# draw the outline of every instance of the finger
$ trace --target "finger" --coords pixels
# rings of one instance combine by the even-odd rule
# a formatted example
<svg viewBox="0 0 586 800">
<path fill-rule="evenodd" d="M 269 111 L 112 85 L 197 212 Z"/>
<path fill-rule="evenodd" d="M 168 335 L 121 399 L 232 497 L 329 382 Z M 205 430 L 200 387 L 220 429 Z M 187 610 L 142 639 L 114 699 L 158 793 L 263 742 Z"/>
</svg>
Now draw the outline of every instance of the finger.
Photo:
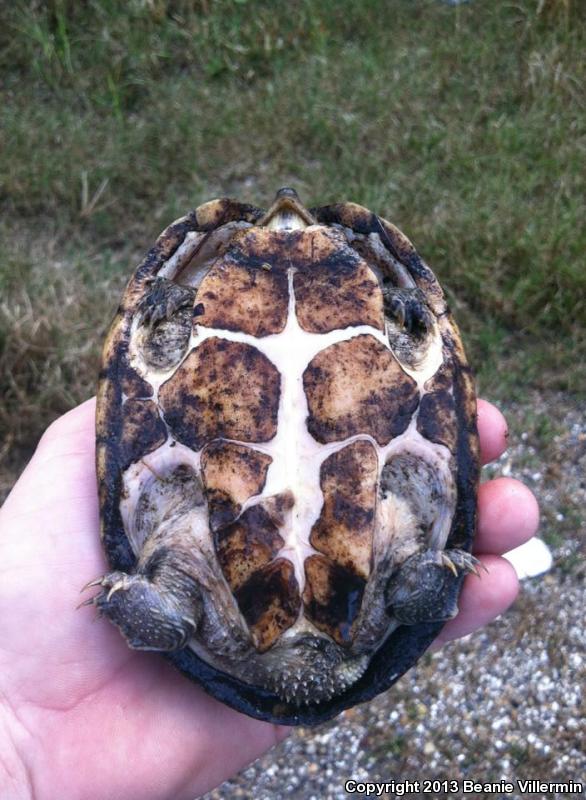
<svg viewBox="0 0 586 800">
<path fill-rule="evenodd" d="M 448 641 L 466 635 L 483 626 L 504 612 L 516 599 L 519 589 L 519 583 L 514 569 L 505 559 L 494 555 L 484 555 L 479 558 L 488 571 L 480 570 L 480 576 L 467 575 L 459 601 L 459 610 L 458 616 L 448 622 L 431 648 L 436 649 Z"/>
<path fill-rule="evenodd" d="M 504 417 L 497 407 L 485 400 L 478 399 L 477 404 L 477 421 L 480 440 L 481 458 L 482 463 L 485 464 L 498 458 L 507 448 L 508 429 L 506 421 Z"/>
<path fill-rule="evenodd" d="M 75 495 L 78 501 L 92 501 L 96 499 L 95 481 L 95 397 L 71 410 L 53 422 L 44 433 L 33 455 L 2 507 L 3 516 L 13 513 L 36 513 L 51 508 L 65 511 L 71 504 Z"/>
<path fill-rule="evenodd" d="M 523 483 L 511 478 L 501 477 L 482 484 L 479 489 L 478 502 L 479 511 L 478 528 L 473 550 L 477 553 L 502 554 L 522 544 L 535 535 L 539 525 L 539 509 L 535 496 Z"/>
<path fill-rule="evenodd" d="M 95 398 L 91 398 L 58 418 L 47 428 L 40 441 L 35 456 L 43 455 L 48 450 L 51 454 L 58 453 L 68 448 L 73 441 L 92 441 L 95 437 Z"/>
</svg>

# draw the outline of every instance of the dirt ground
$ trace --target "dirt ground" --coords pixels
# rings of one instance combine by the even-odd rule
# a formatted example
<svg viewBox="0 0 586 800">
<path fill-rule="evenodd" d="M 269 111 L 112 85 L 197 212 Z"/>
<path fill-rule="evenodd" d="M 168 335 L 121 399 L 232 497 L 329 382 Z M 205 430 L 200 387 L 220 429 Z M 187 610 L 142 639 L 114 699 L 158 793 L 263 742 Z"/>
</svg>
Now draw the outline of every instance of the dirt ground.
<svg viewBox="0 0 586 800">
<path fill-rule="evenodd" d="M 314 729 L 297 729 L 282 745 L 207 796 L 206 800 L 246 797 L 271 800 L 285 796 L 302 800 L 323 800 L 367 796 L 359 793 L 350 794 L 343 788 L 346 781 L 456 780 L 458 792 L 433 792 L 432 796 L 508 798 L 512 797 L 553 798 L 586 796 L 586 729 L 583 688 L 586 683 L 586 633 L 583 622 L 586 477 L 586 417 L 580 403 L 561 394 L 534 394 L 525 403 L 505 406 L 511 432 L 511 447 L 498 463 L 485 469 L 485 478 L 504 473 L 526 481 L 539 498 L 542 512 L 541 535 L 553 549 L 554 565 L 548 574 L 524 581 L 520 597 L 508 613 L 482 631 L 446 646 L 442 651 L 425 658 L 392 689 L 368 704 L 349 710 L 333 722 Z M 559 782 L 582 782 L 583 794 L 558 791 L 521 795 L 515 781 L 526 779 Z M 486 782 L 512 781 L 515 791 L 464 793 L 463 780 Z M 398 794 L 388 790 L 379 796 L 390 799 Z M 426 796 L 416 792 L 404 796 Z"/>
</svg>

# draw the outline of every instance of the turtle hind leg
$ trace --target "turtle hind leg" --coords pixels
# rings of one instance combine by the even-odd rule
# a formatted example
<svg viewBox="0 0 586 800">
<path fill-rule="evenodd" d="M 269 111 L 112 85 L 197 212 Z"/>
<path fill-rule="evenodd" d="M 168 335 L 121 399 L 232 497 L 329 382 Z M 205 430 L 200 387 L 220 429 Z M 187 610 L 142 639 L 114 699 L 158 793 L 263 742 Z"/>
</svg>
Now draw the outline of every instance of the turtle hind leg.
<svg viewBox="0 0 586 800">
<path fill-rule="evenodd" d="M 195 631 L 202 615 L 203 601 L 200 580 L 201 557 L 197 545 L 197 532 L 202 530 L 205 523 L 206 509 L 200 480 L 193 470 L 185 465 L 179 464 L 174 470 L 145 484 L 136 505 L 133 524 L 129 528 L 134 532 L 132 543 L 137 555 L 136 565 L 131 574 L 120 571 L 114 571 L 90 583 L 86 587 L 99 586 L 102 590 L 84 604 L 96 606 L 101 616 L 106 617 L 119 628 L 131 647 L 142 650 L 176 650 L 184 646 Z"/>
<path fill-rule="evenodd" d="M 387 588 L 387 609 L 400 623 L 410 625 L 421 623 L 446 621 L 456 616 L 458 612 L 457 602 L 460 588 L 464 575 L 469 572 L 477 573 L 478 560 L 465 551 L 455 549 L 446 551 L 426 550 L 409 557 L 390 578 Z"/>
<path fill-rule="evenodd" d="M 119 628 L 131 648 L 143 650 L 173 651 L 184 647 L 196 630 L 201 613 L 201 602 L 195 581 L 163 564 L 158 573 L 150 576 L 141 572 L 133 574 L 115 571 L 89 584 L 101 586 L 102 592 L 84 603 L 95 605 L 101 616 L 105 616 Z"/>
<path fill-rule="evenodd" d="M 207 531 L 207 512 L 200 479 L 190 467 L 180 464 L 167 475 L 146 482 L 136 505 L 133 524 L 129 528 L 135 532 L 132 541 L 137 557 L 136 565 L 131 574 L 115 571 L 87 585 L 101 587 L 101 591 L 85 603 L 94 606 L 120 629 L 132 648 L 169 651 L 181 648 L 195 632 L 203 614 L 202 577 L 202 566 L 205 562 L 199 546 Z"/>
</svg>

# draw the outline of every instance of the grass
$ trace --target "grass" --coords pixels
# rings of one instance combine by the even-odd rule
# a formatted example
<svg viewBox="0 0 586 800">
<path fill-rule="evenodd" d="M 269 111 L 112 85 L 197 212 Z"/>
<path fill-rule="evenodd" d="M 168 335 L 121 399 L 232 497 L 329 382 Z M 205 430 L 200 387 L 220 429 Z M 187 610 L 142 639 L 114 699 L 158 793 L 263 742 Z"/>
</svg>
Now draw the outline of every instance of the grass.
<svg viewBox="0 0 586 800">
<path fill-rule="evenodd" d="M 583 391 L 586 385 L 586 339 L 585 200 L 585 4 L 568 0 L 479 1 L 454 8 L 433 0 L 351 1 L 269 0 L 87 0 L 33 0 L 2 5 L 0 24 L 0 66 L 5 90 L 0 119 L 3 140 L 0 162 L 0 392 L 0 457 L 9 477 L 18 468 L 51 418 L 93 392 L 100 344 L 130 268 L 168 222 L 209 197 L 228 194 L 260 204 L 268 203 L 279 185 L 293 183 L 309 205 L 353 198 L 392 219 L 410 236 L 442 280 L 461 326 L 483 390 L 502 396 L 520 396 L 529 385 Z"/>
</svg>

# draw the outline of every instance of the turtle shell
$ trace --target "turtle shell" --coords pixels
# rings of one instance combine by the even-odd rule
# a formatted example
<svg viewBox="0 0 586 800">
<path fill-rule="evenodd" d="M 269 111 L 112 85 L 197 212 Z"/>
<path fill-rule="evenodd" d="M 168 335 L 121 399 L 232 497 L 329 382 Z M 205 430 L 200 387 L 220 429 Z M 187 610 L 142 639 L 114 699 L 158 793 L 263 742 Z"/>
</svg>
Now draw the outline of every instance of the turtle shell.
<svg viewBox="0 0 586 800">
<path fill-rule="evenodd" d="M 457 329 L 436 278 L 398 228 L 353 202 L 305 210 L 293 190 L 283 188 L 268 211 L 228 199 L 208 202 L 166 229 L 131 277 L 105 343 L 97 406 L 97 454 L 102 544 L 117 584 L 107 575 L 97 606 L 121 629 L 131 646 L 162 651 L 169 660 L 214 697 L 251 716 L 284 724 L 316 724 L 387 689 L 419 658 L 454 613 L 474 535 L 479 464 L 474 385 Z M 130 600 L 129 580 L 141 583 Z"/>
</svg>

